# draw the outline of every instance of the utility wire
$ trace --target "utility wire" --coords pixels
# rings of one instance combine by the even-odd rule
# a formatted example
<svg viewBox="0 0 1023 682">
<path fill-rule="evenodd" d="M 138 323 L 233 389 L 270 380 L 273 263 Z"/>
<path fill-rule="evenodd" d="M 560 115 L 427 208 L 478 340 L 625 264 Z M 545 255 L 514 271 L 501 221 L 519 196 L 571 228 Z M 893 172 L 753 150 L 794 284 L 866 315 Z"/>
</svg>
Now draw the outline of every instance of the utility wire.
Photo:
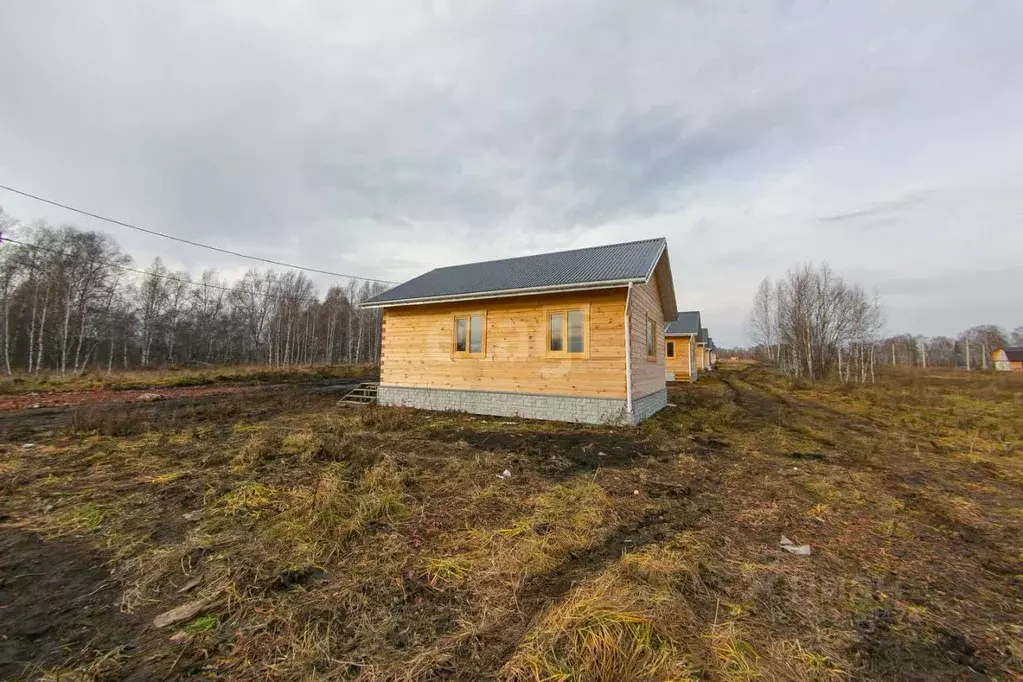
<svg viewBox="0 0 1023 682">
<path fill-rule="evenodd" d="M 234 288 L 216 284 L 196 282 L 169 274 L 158 274 L 102 260 L 91 260 L 88 262 L 101 264 L 124 271 L 143 275 L 149 277 L 155 276 L 161 279 L 165 279 L 197 287 L 208 287 L 225 291 L 241 293 L 277 300 L 296 300 L 298 298 L 239 288 Z M 3 235 L 0 240 L 24 247 L 47 252 L 62 256 L 68 255 L 67 253 L 59 250 L 28 243 Z"/>
<path fill-rule="evenodd" d="M 88 211 L 63 203 L 36 195 L 8 186 L 0 184 L 0 188 L 25 197 L 113 224 L 167 239 L 230 255 L 275 265 L 343 278 L 362 280 L 386 284 L 398 284 L 393 281 L 350 275 L 292 264 L 271 259 L 246 254 L 205 244 L 146 228 Z"/>
</svg>

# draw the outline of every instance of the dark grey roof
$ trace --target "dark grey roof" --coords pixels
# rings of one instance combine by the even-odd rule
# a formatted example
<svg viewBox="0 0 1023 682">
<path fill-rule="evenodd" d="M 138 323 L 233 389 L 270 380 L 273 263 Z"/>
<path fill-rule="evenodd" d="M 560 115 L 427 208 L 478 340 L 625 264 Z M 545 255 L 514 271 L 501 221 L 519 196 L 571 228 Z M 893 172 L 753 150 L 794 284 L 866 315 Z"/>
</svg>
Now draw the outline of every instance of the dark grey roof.
<svg viewBox="0 0 1023 682">
<path fill-rule="evenodd" d="M 666 244 L 665 238 L 647 240 L 470 264 L 438 268 L 395 287 L 364 302 L 363 306 L 370 307 L 399 303 L 479 297 L 534 290 L 556 290 L 590 284 L 645 282 L 651 275 Z"/>
<path fill-rule="evenodd" d="M 1023 362 L 1023 346 L 1019 347 L 1007 347 L 1002 349 L 1005 353 L 1008 361 L 1015 362 Z"/>
<path fill-rule="evenodd" d="M 709 333 L 707 328 L 701 327 L 699 331 L 698 343 L 702 343 L 707 344 L 709 341 Z"/>
<path fill-rule="evenodd" d="M 698 334 L 700 327 L 700 311 L 688 311 L 686 312 L 681 312 L 676 319 L 666 323 L 665 330 L 665 335 L 687 335 Z"/>
</svg>

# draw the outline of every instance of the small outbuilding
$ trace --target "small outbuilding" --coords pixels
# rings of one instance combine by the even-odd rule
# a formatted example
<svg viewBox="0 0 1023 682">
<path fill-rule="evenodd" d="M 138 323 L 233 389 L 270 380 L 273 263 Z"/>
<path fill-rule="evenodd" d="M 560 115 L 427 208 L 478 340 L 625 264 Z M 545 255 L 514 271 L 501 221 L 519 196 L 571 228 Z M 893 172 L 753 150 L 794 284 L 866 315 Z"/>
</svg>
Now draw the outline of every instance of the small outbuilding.
<svg viewBox="0 0 1023 682">
<path fill-rule="evenodd" d="M 439 268 L 404 283 L 363 303 L 363 307 L 382 309 L 382 335 L 378 403 L 437 410 L 457 410 L 481 414 L 596 423 L 637 423 L 664 408 L 667 402 L 663 341 L 664 321 L 678 316 L 666 240 L 656 239 Z"/>
<path fill-rule="evenodd" d="M 699 366 L 697 362 L 697 339 L 701 324 L 699 311 L 680 312 L 676 319 L 669 321 L 665 326 L 665 368 L 667 381 L 697 381 Z"/>
<path fill-rule="evenodd" d="M 991 357 L 992 365 L 996 371 L 1004 371 L 1023 372 L 1023 347 L 1008 347 L 996 349 L 991 352 Z"/>
</svg>

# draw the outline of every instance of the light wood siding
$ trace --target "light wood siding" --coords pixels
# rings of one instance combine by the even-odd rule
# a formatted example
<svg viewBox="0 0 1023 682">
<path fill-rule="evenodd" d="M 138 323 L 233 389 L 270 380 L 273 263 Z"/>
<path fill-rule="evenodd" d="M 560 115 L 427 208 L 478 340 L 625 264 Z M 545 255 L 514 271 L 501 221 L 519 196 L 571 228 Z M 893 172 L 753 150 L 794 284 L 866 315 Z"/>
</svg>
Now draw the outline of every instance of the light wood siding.
<svg viewBox="0 0 1023 682">
<path fill-rule="evenodd" d="M 674 372 L 677 380 L 691 379 L 690 364 L 693 352 L 690 336 L 667 336 L 665 339 L 665 349 L 669 341 L 675 344 L 675 358 L 668 358 L 665 350 L 665 367 L 668 372 Z"/>
<path fill-rule="evenodd" d="M 633 286 L 630 305 L 631 364 L 632 378 L 632 396 L 634 400 L 665 388 L 664 339 L 664 316 L 656 278 L 651 278 L 650 283 Z M 647 354 L 647 316 L 653 321 L 654 331 L 654 349 L 657 358 L 653 361 L 649 360 Z"/>
<path fill-rule="evenodd" d="M 700 344 L 696 344 L 695 353 L 695 363 L 698 370 L 706 370 L 706 356 L 707 354 L 704 346 Z"/>
<path fill-rule="evenodd" d="M 463 303 L 384 308 L 381 362 L 381 384 L 393 386 L 439 388 L 622 398 L 626 396 L 624 316 L 626 289 L 618 289 L 487 300 Z M 544 309 L 583 307 L 589 305 L 589 358 L 546 357 L 546 324 Z M 486 310 L 486 349 L 483 357 L 453 357 L 451 351 L 454 315 Z"/>
</svg>

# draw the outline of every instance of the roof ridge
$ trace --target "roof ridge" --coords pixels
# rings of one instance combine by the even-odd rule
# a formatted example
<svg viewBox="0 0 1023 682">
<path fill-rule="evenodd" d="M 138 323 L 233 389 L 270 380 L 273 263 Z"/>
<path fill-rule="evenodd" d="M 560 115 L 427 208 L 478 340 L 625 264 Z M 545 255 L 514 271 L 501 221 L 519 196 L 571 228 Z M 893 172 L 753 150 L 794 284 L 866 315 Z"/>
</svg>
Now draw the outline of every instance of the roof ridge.
<svg viewBox="0 0 1023 682">
<path fill-rule="evenodd" d="M 458 268 L 475 265 L 480 265 L 491 264 L 524 259 L 547 255 L 576 253 L 585 251 L 645 243 L 666 242 L 666 237 L 656 237 L 647 239 L 637 240 L 626 242 L 621 242 L 557 251 L 546 251 L 538 253 L 521 256 L 516 256 L 498 259 L 471 262 L 439 267 L 427 272 L 434 272 L 451 268 Z"/>
</svg>

